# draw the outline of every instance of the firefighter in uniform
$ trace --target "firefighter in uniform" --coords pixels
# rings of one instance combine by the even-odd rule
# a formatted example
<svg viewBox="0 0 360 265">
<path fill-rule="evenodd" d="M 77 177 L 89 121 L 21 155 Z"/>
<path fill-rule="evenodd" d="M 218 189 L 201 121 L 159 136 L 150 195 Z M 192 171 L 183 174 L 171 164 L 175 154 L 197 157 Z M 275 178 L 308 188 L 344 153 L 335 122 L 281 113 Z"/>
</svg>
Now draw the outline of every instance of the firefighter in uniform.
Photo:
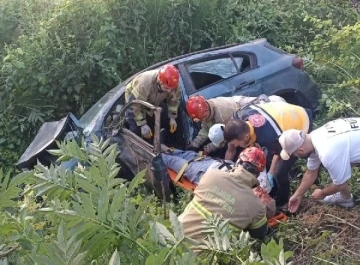
<svg viewBox="0 0 360 265">
<path fill-rule="evenodd" d="M 223 132 L 225 141 L 229 144 L 225 159 L 232 160 L 237 147 L 247 147 L 255 143 L 255 142 L 267 151 L 267 161 L 272 163 L 267 165 L 270 168 L 268 172 L 268 179 L 275 179 L 277 188 L 273 190 L 272 195 L 276 195 L 276 203 L 279 208 L 283 207 L 288 201 L 290 193 L 290 182 L 288 176 L 290 170 L 297 158 L 293 156 L 290 160 L 285 161 L 279 157 L 281 149 L 279 138 L 283 131 L 291 129 L 297 129 L 307 133 L 311 130 L 312 124 L 312 115 L 311 110 L 305 109 L 299 106 L 283 102 L 270 102 L 259 105 L 251 105 L 234 113 L 233 118 L 226 124 Z"/>
<path fill-rule="evenodd" d="M 209 130 L 211 126 L 217 123 L 221 123 L 224 124 L 231 119 L 232 116 L 235 111 L 258 99 L 259 99 L 259 103 L 270 101 L 285 101 L 284 99 L 278 96 L 270 96 L 262 95 L 259 97 L 233 96 L 234 97 L 218 97 L 207 100 L 201 95 L 190 96 L 186 104 L 187 114 L 196 122 L 201 121 L 201 129 L 198 134 L 188 147 L 188 149 L 199 149 L 208 139 Z M 207 155 L 217 150 L 219 146 L 210 143 L 205 146 L 204 150 Z"/>
<path fill-rule="evenodd" d="M 209 169 L 202 177 L 194 192 L 193 200 L 189 203 L 184 211 L 179 217 L 179 219 L 183 226 L 184 230 L 186 236 L 198 241 L 206 238 L 206 224 L 203 222 L 208 218 L 217 213 L 222 215 L 224 219 L 229 219 L 230 226 L 233 228 L 234 232 L 240 232 L 242 229 L 248 231 L 252 237 L 262 239 L 266 235 L 268 228 L 266 214 L 266 207 L 254 193 L 253 188 L 259 186 L 257 177 L 263 170 L 266 163 L 266 156 L 260 148 L 252 147 L 243 151 L 240 155 L 239 164 L 234 167 L 231 171 L 221 171 L 217 169 Z"/>
<path fill-rule="evenodd" d="M 170 122 L 170 132 L 174 133 L 177 128 L 176 118 L 180 101 L 180 90 L 178 86 L 179 80 L 179 73 L 176 67 L 168 64 L 163 66 L 159 69 L 147 71 L 138 75 L 126 86 L 125 93 L 125 99 L 127 104 L 133 100 L 142 100 L 152 104 L 155 106 L 159 106 L 165 100 L 167 101 L 168 115 Z M 145 109 L 140 105 L 134 104 L 126 114 L 126 119 L 129 126 L 130 130 L 137 134 L 141 134 L 144 138 L 150 139 L 152 136 L 152 131 L 147 122 Z M 152 116 L 152 113 L 147 113 L 151 116 Z"/>
</svg>

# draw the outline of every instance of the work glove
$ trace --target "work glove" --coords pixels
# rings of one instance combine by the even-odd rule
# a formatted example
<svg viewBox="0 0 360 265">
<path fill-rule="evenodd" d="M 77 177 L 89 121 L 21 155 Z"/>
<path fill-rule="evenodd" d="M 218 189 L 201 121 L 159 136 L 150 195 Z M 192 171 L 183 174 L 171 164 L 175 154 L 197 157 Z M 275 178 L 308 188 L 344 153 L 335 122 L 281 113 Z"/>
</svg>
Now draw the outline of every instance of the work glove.
<svg viewBox="0 0 360 265">
<path fill-rule="evenodd" d="M 170 133 L 174 133 L 176 131 L 177 127 L 177 123 L 175 119 L 176 118 L 170 118 Z"/>
<path fill-rule="evenodd" d="M 185 150 L 192 151 L 197 151 L 199 148 L 200 147 L 193 142 L 189 143 L 185 148 Z"/>
<path fill-rule="evenodd" d="M 217 150 L 218 148 L 211 143 L 207 144 L 204 148 L 204 155 L 208 155 Z"/>
<path fill-rule="evenodd" d="M 266 175 L 268 181 L 272 189 L 274 186 L 274 176 L 270 173 L 268 172 Z"/>
<path fill-rule="evenodd" d="M 144 138 L 150 139 L 152 136 L 153 135 L 151 130 L 149 126 L 146 124 L 142 126 L 141 127 L 141 133 Z"/>
</svg>

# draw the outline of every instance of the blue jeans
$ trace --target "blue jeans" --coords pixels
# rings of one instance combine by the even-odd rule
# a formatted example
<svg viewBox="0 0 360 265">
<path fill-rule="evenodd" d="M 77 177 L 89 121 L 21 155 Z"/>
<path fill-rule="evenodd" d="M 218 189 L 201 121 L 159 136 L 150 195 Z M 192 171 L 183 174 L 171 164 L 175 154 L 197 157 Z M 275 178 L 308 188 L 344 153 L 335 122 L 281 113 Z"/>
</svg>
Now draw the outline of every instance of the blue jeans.
<svg viewBox="0 0 360 265">
<path fill-rule="evenodd" d="M 176 172 L 179 172 L 183 166 L 187 163 L 189 163 L 187 167 L 184 172 L 184 176 L 191 182 L 197 185 L 199 182 L 202 176 L 206 171 L 209 167 L 211 165 L 217 161 L 209 157 L 206 157 L 198 161 L 192 161 L 200 156 L 198 153 L 193 151 L 185 151 L 176 149 L 170 153 L 162 154 L 162 158 L 166 166 L 167 167 Z"/>
</svg>

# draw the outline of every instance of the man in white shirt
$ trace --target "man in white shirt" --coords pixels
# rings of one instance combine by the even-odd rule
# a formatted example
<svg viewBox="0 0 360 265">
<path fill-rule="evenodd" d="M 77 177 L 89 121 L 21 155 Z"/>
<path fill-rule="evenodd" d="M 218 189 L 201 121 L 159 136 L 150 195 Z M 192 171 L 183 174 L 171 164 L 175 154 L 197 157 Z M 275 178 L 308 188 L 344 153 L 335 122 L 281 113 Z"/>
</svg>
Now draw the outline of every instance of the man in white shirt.
<svg viewBox="0 0 360 265">
<path fill-rule="evenodd" d="M 309 134 L 305 134 L 298 130 L 292 130 L 284 131 L 280 137 L 279 141 L 283 149 L 280 155 L 284 160 L 289 159 L 291 155 L 301 158 L 308 158 L 307 169 L 300 185 L 289 201 L 288 207 L 290 212 L 295 212 L 299 206 L 303 195 L 311 186 L 315 182 L 321 163 L 327 169 L 332 180 L 332 183 L 323 189 L 317 189 L 312 193 L 311 197 L 324 203 L 329 204 L 334 204 L 345 207 L 354 207 L 354 201 L 348 185 L 348 181 L 351 177 L 351 166 L 358 166 L 360 163 L 360 118 L 344 118 L 331 121 L 319 128 Z"/>
</svg>

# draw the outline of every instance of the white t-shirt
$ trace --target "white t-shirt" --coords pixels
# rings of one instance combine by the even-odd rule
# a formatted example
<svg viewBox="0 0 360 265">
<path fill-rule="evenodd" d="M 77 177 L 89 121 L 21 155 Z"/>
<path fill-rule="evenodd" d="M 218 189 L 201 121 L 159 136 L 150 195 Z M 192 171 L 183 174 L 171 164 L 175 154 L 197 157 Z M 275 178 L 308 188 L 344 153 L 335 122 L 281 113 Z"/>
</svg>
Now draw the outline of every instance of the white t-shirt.
<svg viewBox="0 0 360 265">
<path fill-rule="evenodd" d="M 322 163 L 329 172 L 331 178 L 336 186 L 345 183 L 351 176 L 351 164 L 356 164 L 360 163 L 360 118 L 344 118 L 331 121 L 310 133 L 315 150 L 315 151 L 309 158 L 307 164 L 307 169 L 314 170 L 319 168 L 321 163 Z"/>
</svg>

